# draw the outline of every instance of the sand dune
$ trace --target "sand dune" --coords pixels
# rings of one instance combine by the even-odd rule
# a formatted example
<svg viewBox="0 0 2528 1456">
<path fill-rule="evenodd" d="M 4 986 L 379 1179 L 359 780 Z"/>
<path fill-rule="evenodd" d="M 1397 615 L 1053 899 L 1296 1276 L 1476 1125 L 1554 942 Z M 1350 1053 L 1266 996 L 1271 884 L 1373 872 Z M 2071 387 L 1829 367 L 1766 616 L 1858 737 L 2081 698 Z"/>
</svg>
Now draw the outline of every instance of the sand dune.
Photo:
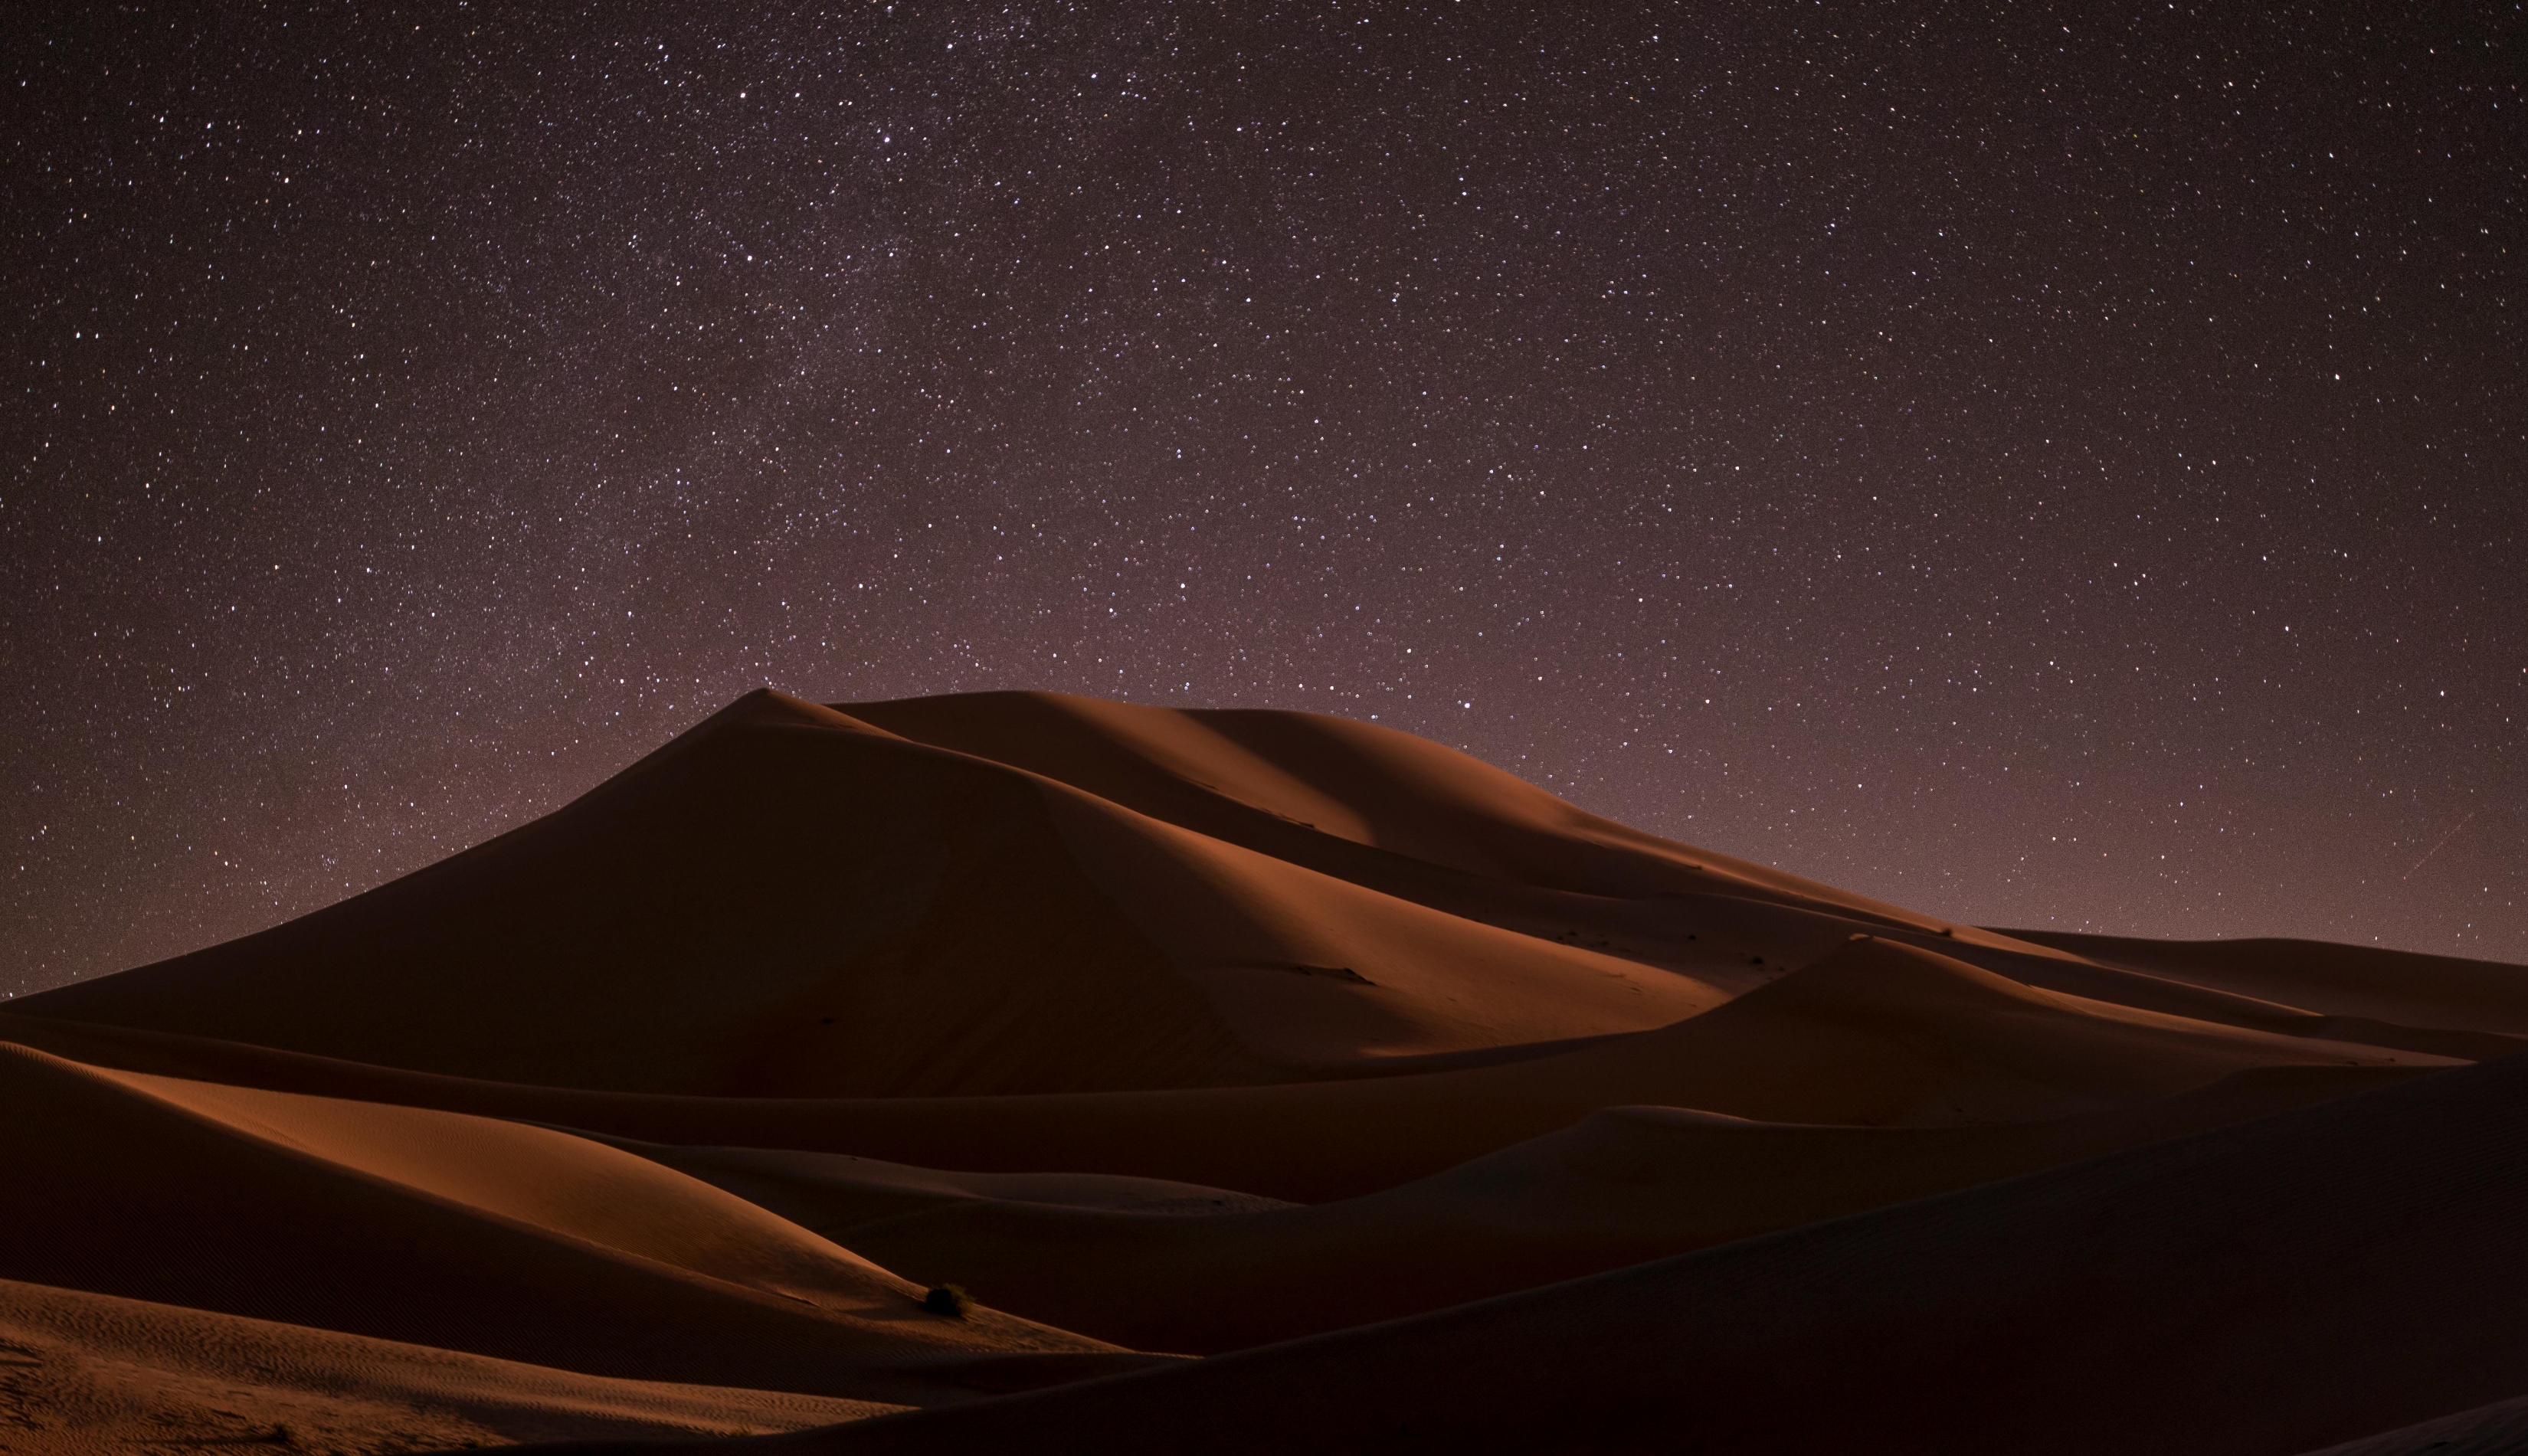
<svg viewBox="0 0 2528 1456">
<path fill-rule="evenodd" d="M 1142 1375 L 766 1440 L 766 1452 L 1175 1451 L 1195 1431 L 1218 1452 L 1463 1450 L 2293 1453 L 2504 1397 L 2528 1352 L 2528 1061 L 2473 1067 L 2001 1183 L 1428 1315 Z"/>
<path fill-rule="evenodd" d="M 2528 970 L 2299 942 L 2183 945 L 1979 930 L 1625 828 L 1435 744 L 1313 714 L 1166 710 L 1027 693 L 830 706 L 757 693 L 560 810 L 426 870 L 255 937 L 13 1003 L 1 1016 L 0 1380 L 6 1449 L 236 1443 L 283 1422 L 329 1448 L 782 1429 L 906 1412 L 780 1440 L 823 1449 L 1390 1448 L 2302 1451 L 2516 1395 L 2515 1133 L 2528 1042 Z M 968 1285 L 979 1308 L 924 1308 L 940 1282 Z"/>
<path fill-rule="evenodd" d="M 751 1204 L 649 1162 L 562 1132 L 455 1115 L 97 1070 L 19 1047 L 0 1046 L 0 1091 L 14 1115 L 0 1124 L 0 1163 L 14 1173 L 0 1199 L 0 1277 L 395 1339 L 597 1374 L 913 1403 L 961 1397 L 967 1367 L 1019 1356 L 1051 1369 L 1113 1367 L 1114 1347 L 984 1311 L 961 1321 L 923 1313 L 921 1288 Z"/>
<path fill-rule="evenodd" d="M 110 978 L 22 1000 L 28 1012 L 208 1036 L 420 1070 L 556 1085 L 711 1093 L 887 1093 L 1212 1080 L 1261 1074 L 1208 1010 L 1068 863 L 1031 783 L 1003 769 L 904 743 L 809 704 L 758 694 L 728 708 L 563 809 L 440 864 L 265 933 Z"/>
<path fill-rule="evenodd" d="M 1342 1074 L 1343 1063 L 1647 1029 L 1717 1003 L 1725 990 L 1610 955 L 1460 918 L 1169 826 L 1011 768 L 906 742 L 814 705 L 762 693 L 743 701 L 565 809 L 448 861 L 270 932 L 157 965 L 26 999 L 21 1009 L 39 1014 L 183 1032 L 458 1076 L 626 1090 L 834 1097 L 1204 1085 Z"/>
<path fill-rule="evenodd" d="M 865 1418 L 904 1407 L 793 1393 L 610 1378 L 325 1330 L 30 1284 L 0 1281 L 0 1447 L 23 1456 L 113 1456 L 133 1451 L 262 1445 L 335 1450 L 422 1449 L 592 1437 L 654 1437 L 794 1430 Z"/>
<path fill-rule="evenodd" d="M 478 1079 L 632 1091 L 822 1097 L 994 1094 L 1256 1084 L 1417 1069 L 1407 1058 L 1488 1052 L 1649 1029 L 1707 1010 L 1865 931 L 1955 953 L 2075 994 L 2272 1030 L 2472 1057 L 2514 1048 L 2344 1023 L 2304 1010 L 2083 962 L 2067 952 L 1909 915 L 1786 877 L 1713 870 L 1717 858 L 1622 829 L 1446 751 L 1380 729 L 1290 714 L 1187 715 L 1010 695 L 868 707 L 871 717 L 953 745 L 928 747 L 832 709 L 762 693 L 740 702 L 567 808 L 455 858 L 273 931 L 132 972 L 25 999 L 31 1014 L 179 1032 Z M 1365 805 L 1346 820 L 1320 803 L 1340 789 Z M 1138 807 L 1037 770 L 1111 789 Z"/>
</svg>

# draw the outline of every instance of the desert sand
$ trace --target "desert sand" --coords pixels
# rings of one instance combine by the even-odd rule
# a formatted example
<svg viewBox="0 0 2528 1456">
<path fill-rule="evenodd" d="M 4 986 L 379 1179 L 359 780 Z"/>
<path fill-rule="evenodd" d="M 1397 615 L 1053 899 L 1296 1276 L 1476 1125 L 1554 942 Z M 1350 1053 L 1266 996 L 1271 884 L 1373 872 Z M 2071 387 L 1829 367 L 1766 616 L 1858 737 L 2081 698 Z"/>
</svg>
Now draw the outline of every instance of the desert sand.
<svg viewBox="0 0 2528 1456">
<path fill-rule="evenodd" d="M 429 1449 L 527 1441 L 718 1441 L 756 1432 L 816 1450 L 1356 1449 L 2202 1451 L 2402 1450 L 2516 1430 L 2527 1356 L 2528 968 L 2304 941 L 2151 942 L 1964 926 L 1600 818 L 1456 752 L 1380 727 L 1295 712 L 1173 710 L 1032 693 L 826 705 L 754 693 L 560 810 L 412 875 L 255 936 L 10 1003 L 0 1046 L 0 1450 Z"/>
</svg>

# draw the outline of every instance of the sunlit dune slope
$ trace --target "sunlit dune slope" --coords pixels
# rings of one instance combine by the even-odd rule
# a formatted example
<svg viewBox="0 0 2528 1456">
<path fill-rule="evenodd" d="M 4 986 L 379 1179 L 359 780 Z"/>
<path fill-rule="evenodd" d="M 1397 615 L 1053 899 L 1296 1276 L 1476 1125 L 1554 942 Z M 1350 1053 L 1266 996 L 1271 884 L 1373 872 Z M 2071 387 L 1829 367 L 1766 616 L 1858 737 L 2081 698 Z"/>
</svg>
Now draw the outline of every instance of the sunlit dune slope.
<svg viewBox="0 0 2528 1456">
<path fill-rule="evenodd" d="M 785 1392 L 615 1379 L 388 1340 L 0 1279 L 0 1445 L 17 1456 L 120 1456 L 132 1452 L 281 1445 L 322 1450 L 418 1449 L 587 1437 L 651 1437 L 784 1430 L 861 1419 L 903 1407 Z"/>
<path fill-rule="evenodd" d="M 2062 1122 L 1899 1129 L 1757 1122 L 1679 1109 L 1623 1107 L 1395 1189 L 1318 1206 L 1259 1207 L 1252 1197 L 1195 1186 L 1062 1175 L 943 1173 L 829 1154 L 621 1144 L 748 1199 L 921 1280 L 957 1281 L 1015 1313 L 1137 1347 L 1214 1353 L 1428 1311 L 1966 1186 L 2382 1086 L 2417 1073 L 2409 1068 L 2284 1066 L 2246 1071 L 2195 1092 Z"/>
<path fill-rule="evenodd" d="M 2048 1453 L 2293 1453 L 2507 1397 L 2528 1354 L 2528 1061 L 2514 1058 L 1961 1192 L 1414 1318 L 1243 1352 L 1167 1371 L 771 1439 L 765 1452 L 1181 1451 L 1193 1431 L 1205 1451 L 1710 1450 Z"/>
<path fill-rule="evenodd" d="M 1043 692 L 1002 692 L 835 704 L 836 710 L 904 737 L 1025 768 L 1168 822 L 1287 858 L 1306 841 L 1271 832 L 1277 822 L 1487 880 L 1617 899 L 1715 891 L 1849 910 L 1935 931 L 1940 921 L 1771 868 L 1667 841 L 1589 812 L 1471 756 L 1392 728 L 1323 714 L 1256 709 L 1174 709 Z"/>
<path fill-rule="evenodd" d="M 1027 769 L 1158 820 L 1455 915 L 1675 968 L 1722 987 L 1747 985 L 1751 965 L 1805 965 L 1858 930 L 1925 946 L 2041 986 L 2144 1009 L 2322 1039 L 2356 1040 L 2472 1059 L 2528 1050 L 2528 979 L 2517 968 L 2305 942 L 2270 942 L 2248 957 L 2130 941 L 2102 966 L 2083 962 L 2092 938 L 1962 926 L 1741 858 L 1660 839 L 1589 812 L 1465 754 L 1392 729 L 1325 715 L 1267 710 L 1182 710 L 1047 693 L 985 693 L 836 705 L 841 712 L 904 737 Z M 1144 882 L 1129 874 L 1108 885 L 1122 903 L 1137 908 Z"/>
<path fill-rule="evenodd" d="M 565 1133 L 463 1116 L 100 1070 L 16 1046 L 0 1045 L 0 1277 L 336 1329 L 608 1376 L 768 1388 L 908 1403 L 958 1397 L 963 1366 L 997 1357 L 1096 1369 L 1112 1364 L 1113 1347 L 985 1311 L 960 1322 L 922 1312 L 920 1288 L 743 1200 L 648 1161 Z"/>
</svg>

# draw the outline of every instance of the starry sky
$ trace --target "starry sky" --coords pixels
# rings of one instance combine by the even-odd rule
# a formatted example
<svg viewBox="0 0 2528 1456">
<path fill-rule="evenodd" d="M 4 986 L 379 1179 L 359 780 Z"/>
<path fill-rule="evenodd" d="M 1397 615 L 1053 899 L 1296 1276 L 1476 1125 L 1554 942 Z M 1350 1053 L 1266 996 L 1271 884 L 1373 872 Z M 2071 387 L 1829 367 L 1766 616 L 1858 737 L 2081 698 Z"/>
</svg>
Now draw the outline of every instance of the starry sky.
<svg viewBox="0 0 2528 1456">
<path fill-rule="evenodd" d="M 1967 920 L 2150 935 L 2297 934 L 2528 961 L 2528 372 L 2522 369 L 2523 17 L 2515 6 L 1202 4 L 848 6 L 238 4 L 15 9 L 0 115 L 0 990 L 25 991 L 159 958 L 277 922 L 443 857 L 564 802 L 739 693 L 765 682 L 820 701 L 1036 686 L 1149 702 L 1329 710 L 1428 734 L 1640 826 Z"/>
</svg>

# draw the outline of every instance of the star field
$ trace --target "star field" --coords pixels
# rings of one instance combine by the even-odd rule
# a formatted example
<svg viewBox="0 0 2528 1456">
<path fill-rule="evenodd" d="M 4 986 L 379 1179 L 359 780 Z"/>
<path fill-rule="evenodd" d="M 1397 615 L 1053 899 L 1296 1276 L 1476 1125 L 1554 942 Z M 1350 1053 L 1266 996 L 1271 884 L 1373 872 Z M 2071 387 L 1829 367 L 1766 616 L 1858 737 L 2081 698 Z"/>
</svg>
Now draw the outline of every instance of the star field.
<svg viewBox="0 0 2528 1456">
<path fill-rule="evenodd" d="M 0 429 L 0 989 L 32 990 L 241 934 L 418 867 L 559 804 L 757 684 L 829 701 L 1034 686 L 1174 705 L 1278 705 L 1368 717 L 1458 746 L 1627 822 L 1964 920 L 2165 936 L 2297 934 L 2528 962 L 2528 378 L 2521 361 L 2522 18 L 2515 7 L 1886 6 L 521 7 L 237 5 L 32 8 L 6 51 Z"/>
</svg>

